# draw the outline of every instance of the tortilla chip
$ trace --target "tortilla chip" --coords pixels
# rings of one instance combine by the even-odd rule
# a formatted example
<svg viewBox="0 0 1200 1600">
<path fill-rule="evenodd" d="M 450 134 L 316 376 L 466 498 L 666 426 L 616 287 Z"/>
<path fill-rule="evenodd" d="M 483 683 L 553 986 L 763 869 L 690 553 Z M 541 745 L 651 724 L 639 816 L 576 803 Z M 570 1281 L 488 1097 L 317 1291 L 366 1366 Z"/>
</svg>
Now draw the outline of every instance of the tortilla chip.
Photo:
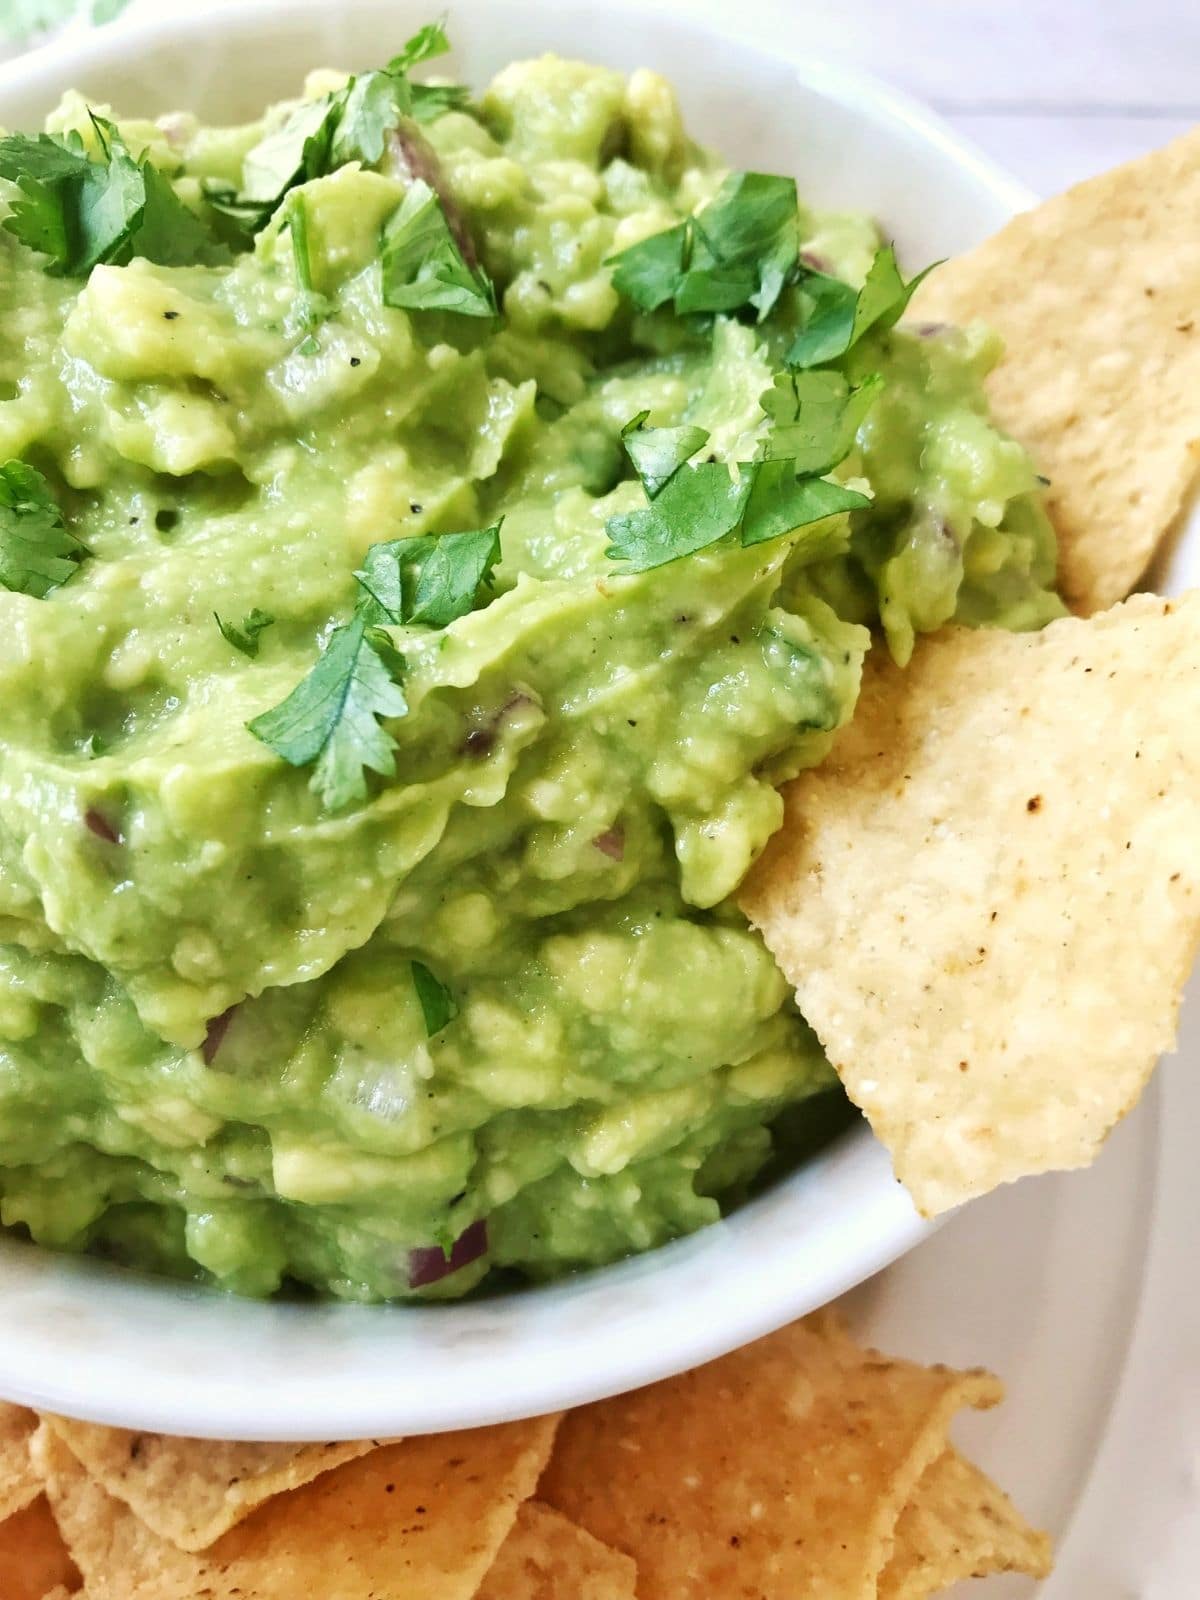
<svg viewBox="0 0 1200 1600">
<path fill-rule="evenodd" d="M 48 1415 L 42 1419 L 63 1439 L 86 1469 L 110 1494 L 122 1500 L 157 1533 L 189 1552 L 204 1549 L 271 1496 L 302 1486 L 318 1476 L 377 1447 L 378 1441 L 335 1443 L 234 1443 L 144 1434 Z"/>
<path fill-rule="evenodd" d="M 0 1523 L 0 1597 L 4 1600 L 49 1600 L 50 1592 L 61 1586 L 71 1593 L 78 1589 L 80 1580 L 39 1484 L 38 1494 L 22 1510 Z"/>
<path fill-rule="evenodd" d="M 29 1440 L 37 1421 L 32 1411 L 0 1401 L 0 1522 L 24 1508 L 41 1493 L 41 1483 L 33 1469 L 29 1455 Z"/>
<path fill-rule="evenodd" d="M 600 1542 L 546 1504 L 533 1500 L 522 1505 L 515 1524 L 477 1593 L 476 1600 L 635 1600 L 637 1571 L 634 1561 Z"/>
<path fill-rule="evenodd" d="M 837 1595 L 840 1600 L 876 1600 L 878 1575 L 890 1553 L 897 1518 L 929 1464 L 944 1452 L 950 1418 L 962 1405 L 989 1406 L 1001 1398 L 1000 1384 L 986 1373 L 927 1369 L 856 1348 L 829 1316 L 805 1320 L 697 1371 L 567 1414 L 539 1494 L 599 1539 L 631 1556 L 637 1563 L 639 1600 L 707 1600 L 724 1595 Z"/>
<path fill-rule="evenodd" d="M 1142 595 L 1091 621 L 1065 618 L 1036 635 L 953 631 L 925 644 L 903 674 L 873 653 L 858 710 L 824 766 L 788 786 L 784 824 L 744 886 L 740 901 L 787 975 L 846 1088 L 893 1156 L 897 1175 L 928 1215 L 1028 1173 L 1086 1165 L 1138 1097 L 1161 1051 L 1172 1047 L 1179 1002 L 1200 931 L 1200 593 L 1176 602 Z"/>
<path fill-rule="evenodd" d="M 1047 502 L 1060 537 L 1060 584 L 1070 606 L 1085 613 L 1103 609 L 1129 594 L 1179 510 L 1200 460 L 1200 133 L 1198 128 L 1157 152 L 1107 172 L 1014 219 L 987 243 L 933 272 L 913 300 L 914 317 L 965 322 L 980 317 L 1001 332 L 1008 352 L 988 383 L 994 417 L 1028 447 L 1040 471 L 1051 479 Z"/>
<path fill-rule="evenodd" d="M 436 1596 L 438 1600 L 470 1600 L 512 1528 L 520 1504 L 532 1494 L 551 1447 L 557 1418 L 546 1418 L 488 1429 L 416 1438 L 375 1450 L 263 1505 L 202 1554 L 186 1553 L 162 1538 L 92 1479 L 58 1434 L 43 1426 L 31 1446 L 63 1535 L 84 1576 L 92 1600 L 256 1600 L 293 1600 L 310 1595 L 325 1600 L 376 1600 L 390 1595 Z"/>
<path fill-rule="evenodd" d="M 893 1555 L 879 1580 L 878 1600 L 924 1600 L 962 1580 L 1005 1572 L 1018 1572 L 1042 1579 L 1051 1571 L 1051 1545 L 1047 1536 L 1031 1529 L 1000 1489 L 982 1472 L 950 1448 L 925 1471 L 912 1500 L 898 1518 Z"/>
</svg>

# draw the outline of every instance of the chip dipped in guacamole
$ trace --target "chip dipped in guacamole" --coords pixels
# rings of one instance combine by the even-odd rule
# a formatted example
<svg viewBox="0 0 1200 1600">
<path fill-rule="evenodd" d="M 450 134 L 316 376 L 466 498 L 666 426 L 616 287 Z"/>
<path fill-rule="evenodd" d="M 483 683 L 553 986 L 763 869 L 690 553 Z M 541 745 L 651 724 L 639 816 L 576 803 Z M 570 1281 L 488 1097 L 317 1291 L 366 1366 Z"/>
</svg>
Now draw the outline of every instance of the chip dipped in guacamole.
<svg viewBox="0 0 1200 1600">
<path fill-rule="evenodd" d="M 782 973 L 731 897 L 784 815 L 777 785 L 820 761 L 853 711 L 873 627 L 899 662 L 945 621 L 1033 629 L 1058 616 L 1054 540 L 1030 458 L 990 422 L 981 384 L 999 349 L 981 330 L 898 322 L 915 285 L 869 218 L 811 212 L 788 176 L 730 170 L 690 139 L 666 81 L 548 57 L 510 65 L 481 93 L 413 74 L 446 43 L 435 25 L 374 73 L 315 73 L 302 95 L 242 127 L 207 127 L 189 113 L 145 122 L 69 95 L 41 133 L 0 136 L 0 1215 L 36 1240 L 263 1296 L 296 1283 L 349 1300 L 455 1296 L 511 1275 L 538 1280 L 620 1258 L 704 1225 L 840 1121 L 841 1090 Z"/>
</svg>

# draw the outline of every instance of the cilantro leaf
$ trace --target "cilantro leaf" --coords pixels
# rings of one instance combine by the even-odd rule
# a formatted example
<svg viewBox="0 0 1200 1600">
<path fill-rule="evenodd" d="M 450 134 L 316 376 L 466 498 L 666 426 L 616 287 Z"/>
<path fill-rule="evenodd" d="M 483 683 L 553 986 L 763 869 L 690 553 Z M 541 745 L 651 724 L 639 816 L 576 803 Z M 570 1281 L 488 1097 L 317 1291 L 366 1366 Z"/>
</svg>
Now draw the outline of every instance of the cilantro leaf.
<svg viewBox="0 0 1200 1600">
<path fill-rule="evenodd" d="M 448 53 L 450 48 L 443 18 L 423 26 L 405 42 L 400 52 L 388 62 L 387 71 L 396 75 L 408 73 L 413 67 L 426 61 Z"/>
<path fill-rule="evenodd" d="M 883 383 L 876 375 L 854 389 L 839 372 L 782 372 L 760 402 L 772 423 L 759 460 L 739 464 L 736 480 L 724 463 L 684 464 L 709 437 L 700 429 L 645 429 L 646 411 L 634 416 L 621 433 L 647 493 L 648 506 L 611 517 L 605 527 L 612 541 L 606 553 L 629 573 L 649 570 L 705 548 L 737 530 L 743 547 L 762 543 L 838 514 L 870 505 L 869 497 L 823 477 L 851 451 L 860 424 Z"/>
<path fill-rule="evenodd" d="M 378 543 L 368 549 L 363 569 L 354 575 L 380 613 L 374 618 L 399 624 L 420 623 L 442 628 L 474 609 L 481 587 L 486 585 L 501 554 L 499 522 L 485 529 L 438 535 L 428 535 Z"/>
<path fill-rule="evenodd" d="M 15 458 L 0 466 L 0 587 L 41 599 L 70 579 L 87 550 L 65 529 L 62 514 L 42 473 Z"/>
<path fill-rule="evenodd" d="M 313 293 L 313 284 L 307 220 L 307 208 L 300 194 L 293 194 L 289 202 L 288 213 L 288 228 L 291 240 L 294 268 L 299 288 L 306 294 Z"/>
<path fill-rule="evenodd" d="M 469 92 L 462 86 L 412 84 L 407 75 L 412 68 L 449 50 L 444 26 L 439 21 L 419 29 L 385 68 L 357 75 L 339 91 L 299 105 L 244 157 L 241 192 L 211 188 L 208 199 L 252 237 L 294 186 L 328 174 L 353 159 L 372 167 L 382 158 L 388 134 L 407 116 L 424 122 L 467 102 Z"/>
<path fill-rule="evenodd" d="M 494 283 L 483 268 L 468 264 L 451 228 L 437 192 L 421 178 L 413 180 L 403 200 L 384 225 L 381 244 L 383 298 L 386 305 L 411 310 L 441 310 L 474 317 L 492 317 L 498 313 Z"/>
<path fill-rule="evenodd" d="M 255 234 L 265 221 L 267 213 L 261 203 L 244 200 L 236 188 L 220 180 L 206 178 L 200 183 L 205 202 L 215 216 L 219 228 L 224 223 L 223 236 L 237 249 L 246 249 L 252 245 Z"/>
<path fill-rule="evenodd" d="M 259 206 L 263 220 L 272 212 L 288 190 L 296 184 L 321 175 L 328 170 L 329 154 L 338 108 L 336 97 L 327 96 L 295 107 L 283 122 L 248 152 L 243 161 L 240 203 L 244 206 Z"/>
<path fill-rule="evenodd" d="M 166 266 L 220 260 L 224 251 L 201 220 L 179 199 L 169 181 L 146 159 L 134 160 L 111 122 L 92 116 L 100 147 L 100 160 L 90 159 L 79 141 L 71 145 L 49 136 L 10 135 L 0 140 L 0 175 L 19 190 L 3 226 L 23 243 L 49 257 L 48 271 L 53 275 L 86 276 L 97 263 L 124 265 L 137 255 Z"/>
<path fill-rule="evenodd" d="M 864 508 L 871 503 L 868 496 L 821 477 L 798 476 L 794 461 L 775 459 L 754 464 L 752 485 L 741 527 L 741 544 L 749 546 L 779 537 L 838 513 Z"/>
<path fill-rule="evenodd" d="M 677 314 L 733 312 L 747 305 L 757 310 L 759 322 L 768 314 L 797 268 L 800 236 L 798 197 L 793 178 L 741 171 L 728 176 L 714 198 L 700 213 L 609 258 L 615 287 L 641 309 L 650 311 L 672 300 Z"/>
<path fill-rule="evenodd" d="M 641 480 L 648 499 L 653 500 L 678 469 L 707 442 L 710 436 L 707 430 L 693 425 L 671 427 L 647 428 L 645 424 L 649 414 L 648 410 L 639 413 L 621 429 L 621 438 L 625 449 Z"/>
<path fill-rule="evenodd" d="M 337 810 L 366 796 L 365 768 L 389 777 L 393 774 L 395 741 L 377 719 L 406 714 L 408 706 L 400 681 L 405 661 L 379 623 L 423 622 L 441 628 L 472 609 L 500 554 L 500 523 L 486 529 L 378 543 L 368 550 L 363 570 L 355 574 L 364 592 L 351 621 L 334 629 L 315 666 L 282 703 L 248 722 L 249 731 L 293 766 L 315 765 L 311 783 L 327 810 Z M 252 655 L 257 652 L 257 635 L 273 620 L 253 611 L 238 630 L 216 620 L 224 636 L 239 649 L 245 648 L 236 635 L 247 633 Z"/>
<path fill-rule="evenodd" d="M 677 312 L 731 311 L 747 304 L 756 308 L 760 322 L 773 306 L 799 256 L 799 217 L 796 185 L 793 179 L 757 173 L 735 173 L 725 180 L 712 202 L 693 221 L 695 240 L 688 272 L 676 295 Z"/>
<path fill-rule="evenodd" d="M 314 291 L 308 228 L 308 211 L 302 194 L 293 190 L 287 203 L 287 225 L 291 241 L 294 268 L 300 292 L 297 308 L 297 320 L 305 336 L 298 347 L 301 354 L 310 355 L 318 352 L 319 345 L 314 332 L 330 313 L 331 307 L 327 297 Z"/>
<path fill-rule="evenodd" d="M 916 289 L 933 267 L 928 267 L 906 283 L 901 277 L 892 246 L 877 250 L 861 289 L 857 290 L 840 279 L 821 273 L 810 273 L 801 284 L 813 305 L 785 360 L 791 365 L 806 368 L 833 361 L 848 351 L 872 327 L 889 328 L 901 317 Z"/>
<path fill-rule="evenodd" d="M 653 311 L 673 299 L 683 279 L 690 250 L 691 230 L 687 223 L 682 223 L 657 233 L 609 258 L 608 263 L 614 267 L 612 282 L 617 291 L 645 311 Z"/>
<path fill-rule="evenodd" d="M 425 124 L 452 110 L 463 110 L 470 102 L 470 92 L 465 85 L 415 83 L 410 85 L 411 97 L 411 114 L 418 123 Z"/>
<path fill-rule="evenodd" d="M 791 459 L 799 472 L 823 474 L 839 463 L 853 447 L 858 428 L 883 388 L 883 378 L 875 373 L 854 388 L 838 371 L 786 372 L 778 374 L 772 388 L 761 397 L 761 405 L 774 424 L 763 451 L 768 458 Z"/>
<path fill-rule="evenodd" d="M 751 486 L 751 475 L 744 473 L 735 481 L 724 463 L 708 463 L 678 470 L 666 483 L 650 506 L 611 517 L 605 527 L 612 542 L 605 553 L 612 559 L 624 562 L 624 572 L 637 573 L 663 565 L 711 545 L 732 531 L 741 520 Z"/>
<path fill-rule="evenodd" d="M 395 771 L 395 741 L 377 719 L 404 715 L 408 705 L 402 689 L 392 676 L 393 659 L 385 661 L 384 638 L 377 638 L 362 614 L 334 630 L 315 666 L 282 703 L 248 722 L 248 730 L 288 763 L 297 767 L 315 765 L 310 785 L 331 812 L 367 797 L 365 769 L 390 777 Z"/>
<path fill-rule="evenodd" d="M 403 77 L 393 76 L 390 70 L 365 73 L 351 80 L 342 99 L 330 150 L 329 167 L 334 168 L 352 160 L 359 160 L 368 166 L 377 163 L 383 155 L 388 134 L 411 109 L 411 87 Z"/>
<path fill-rule="evenodd" d="M 71 252 L 62 193 L 69 185 L 78 181 L 87 164 L 87 158 L 81 151 L 71 150 L 48 134 L 34 136 L 12 135 L 0 138 L 0 177 L 17 186 L 18 194 L 11 200 L 11 213 L 4 223 L 5 228 L 27 246 L 49 256 L 54 264 L 66 264 Z"/>
<path fill-rule="evenodd" d="M 223 621 L 219 614 L 214 612 L 214 618 L 221 633 L 228 643 L 248 657 L 255 658 L 259 655 L 261 632 L 275 624 L 275 617 L 255 607 L 244 617 L 241 626 Z"/>
<path fill-rule="evenodd" d="M 145 208 L 145 184 L 141 170 L 115 135 L 115 129 L 93 116 L 104 158 L 102 162 L 87 161 L 78 185 L 77 211 L 80 248 L 73 270 L 84 277 L 99 263 L 132 259 L 132 237 L 141 221 Z"/>
<path fill-rule="evenodd" d="M 221 260 L 223 253 L 202 220 L 178 198 L 169 180 L 147 160 L 140 165 L 144 194 L 144 209 L 131 241 L 130 259 L 135 254 L 161 265 L 215 264 Z"/>
<path fill-rule="evenodd" d="M 410 964 L 413 983 L 424 1018 L 427 1037 L 432 1038 L 458 1015 L 458 1007 L 449 989 L 421 962 L 414 960 Z"/>
</svg>

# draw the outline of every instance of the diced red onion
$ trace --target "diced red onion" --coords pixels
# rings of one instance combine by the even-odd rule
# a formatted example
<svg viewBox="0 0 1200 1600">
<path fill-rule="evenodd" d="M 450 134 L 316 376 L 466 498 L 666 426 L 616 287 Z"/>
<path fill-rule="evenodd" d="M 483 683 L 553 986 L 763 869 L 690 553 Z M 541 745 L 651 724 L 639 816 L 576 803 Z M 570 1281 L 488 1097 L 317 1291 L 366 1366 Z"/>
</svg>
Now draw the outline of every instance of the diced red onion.
<svg viewBox="0 0 1200 1600">
<path fill-rule="evenodd" d="M 240 1002 L 234 1004 L 208 1022 L 206 1035 L 201 1047 L 202 1057 L 206 1065 L 211 1065 L 216 1057 L 236 1012 L 239 1008 Z"/>
<path fill-rule="evenodd" d="M 408 1252 L 408 1279 L 410 1288 L 419 1289 L 435 1283 L 475 1261 L 488 1252 L 487 1219 L 479 1219 L 468 1226 L 453 1244 L 448 1256 L 440 1246 L 422 1246 Z"/>
<path fill-rule="evenodd" d="M 450 192 L 437 154 L 416 125 L 406 118 L 386 135 L 385 172 L 408 183 L 421 180 L 437 193 L 447 222 L 465 262 L 472 270 L 479 265 L 473 238 L 464 215 Z"/>
<path fill-rule="evenodd" d="M 601 853 L 613 860 L 619 862 L 624 860 L 625 836 L 624 829 L 619 826 L 613 826 L 594 838 L 592 843 Z"/>
<path fill-rule="evenodd" d="M 186 113 L 172 113 L 164 115 L 158 119 L 157 125 L 168 145 L 174 150 L 179 151 L 185 148 L 194 131 L 194 119 Z"/>
<path fill-rule="evenodd" d="M 94 808 L 89 808 L 85 811 L 83 820 L 89 831 L 107 843 L 114 845 L 118 845 L 123 843 L 122 835 L 117 831 L 102 813 Z"/>
<path fill-rule="evenodd" d="M 800 250 L 799 257 L 800 263 L 812 271 L 832 276 L 832 264 L 828 258 L 815 251 L 809 250 Z"/>
<path fill-rule="evenodd" d="M 510 693 L 502 705 L 483 722 L 468 731 L 461 747 L 463 753 L 481 759 L 489 755 L 494 748 L 499 730 L 510 712 L 522 706 L 538 704 L 531 695 L 516 687 Z"/>
</svg>

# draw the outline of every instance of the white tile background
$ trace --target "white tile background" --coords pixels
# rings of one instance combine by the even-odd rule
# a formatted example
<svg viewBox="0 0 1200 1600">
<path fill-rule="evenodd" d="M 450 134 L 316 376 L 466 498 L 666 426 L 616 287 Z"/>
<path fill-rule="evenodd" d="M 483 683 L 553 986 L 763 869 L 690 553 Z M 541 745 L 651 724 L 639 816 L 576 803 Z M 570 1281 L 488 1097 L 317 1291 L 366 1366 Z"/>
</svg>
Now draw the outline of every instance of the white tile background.
<svg viewBox="0 0 1200 1600">
<path fill-rule="evenodd" d="M 1035 190 L 1046 194 L 1163 143 L 1200 119 L 1200 0 L 736 0 L 665 0 L 671 9 L 686 11 L 728 27 L 735 10 L 740 28 L 768 43 L 783 33 L 824 57 L 850 59 L 932 105 Z"/>
</svg>

